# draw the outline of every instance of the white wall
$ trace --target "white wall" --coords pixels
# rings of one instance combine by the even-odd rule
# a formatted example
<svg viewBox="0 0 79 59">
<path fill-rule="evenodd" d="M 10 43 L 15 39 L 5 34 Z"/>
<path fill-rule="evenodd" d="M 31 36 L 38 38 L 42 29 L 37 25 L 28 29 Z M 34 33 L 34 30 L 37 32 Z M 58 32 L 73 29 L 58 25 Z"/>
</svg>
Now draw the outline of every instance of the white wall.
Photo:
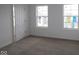
<svg viewBox="0 0 79 59">
<path fill-rule="evenodd" d="M 1 5 L 0 3 L 0 48 L 1 48 L 13 42 L 12 31 L 13 30 L 12 27 L 13 23 L 12 25 L 12 11 L 13 13 L 12 9 L 12 5 Z M 14 5 L 15 7 L 15 13 L 16 17 L 15 15 L 16 23 L 16 28 L 15 26 L 16 34 L 15 32 L 16 36 L 15 39 L 16 37 L 16 41 L 17 41 L 23 38 L 24 37 L 28 36 L 29 34 L 29 12 L 28 14 L 29 10 L 29 5 Z"/>
<path fill-rule="evenodd" d="M 12 16 L 11 9 L 11 5 L 1 5 L 0 3 L 0 48 L 9 44 L 12 43 Z"/>
<path fill-rule="evenodd" d="M 74 40 L 79 40 L 79 29 L 75 30 L 73 29 L 69 30 L 71 29 L 64 29 L 63 26 L 63 5 L 61 4 L 49 4 L 48 7 L 48 28 L 44 28 L 36 27 L 36 20 L 35 13 L 36 15 L 35 10 L 35 6 L 37 5 L 30 5 L 30 22 L 31 26 L 30 27 L 31 31 L 31 35 L 42 36 L 53 37 L 62 38 Z"/>
<path fill-rule="evenodd" d="M 29 6 L 27 5 L 15 5 L 15 14 L 16 26 L 16 31 L 15 29 L 16 33 L 15 36 L 16 34 L 16 41 L 22 39 L 24 37 L 28 36 L 29 34 L 29 12 L 28 14 L 29 10 Z"/>
</svg>

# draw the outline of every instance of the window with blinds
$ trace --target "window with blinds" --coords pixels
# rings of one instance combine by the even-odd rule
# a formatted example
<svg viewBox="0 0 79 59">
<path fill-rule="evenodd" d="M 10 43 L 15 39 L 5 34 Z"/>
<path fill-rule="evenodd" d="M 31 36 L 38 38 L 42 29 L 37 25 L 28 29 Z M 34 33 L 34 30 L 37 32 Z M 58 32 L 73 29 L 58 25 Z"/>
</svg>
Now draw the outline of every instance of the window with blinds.
<svg viewBox="0 0 79 59">
<path fill-rule="evenodd" d="M 37 27 L 48 27 L 48 6 L 37 6 L 36 9 L 36 23 Z"/>
<path fill-rule="evenodd" d="M 64 28 L 65 28 L 78 29 L 78 5 L 74 5 L 70 4 L 72 5 L 64 5 Z"/>
</svg>

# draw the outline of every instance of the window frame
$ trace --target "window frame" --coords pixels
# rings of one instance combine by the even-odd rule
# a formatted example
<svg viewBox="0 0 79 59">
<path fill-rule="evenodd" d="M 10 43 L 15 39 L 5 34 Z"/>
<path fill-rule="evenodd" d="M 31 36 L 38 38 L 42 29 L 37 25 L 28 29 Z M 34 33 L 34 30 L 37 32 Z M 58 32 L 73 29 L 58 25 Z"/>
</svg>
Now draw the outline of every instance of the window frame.
<svg viewBox="0 0 79 59">
<path fill-rule="evenodd" d="M 38 6 L 37 5 L 35 9 L 37 10 L 35 10 L 36 14 L 36 27 L 47 28 L 48 26 L 48 18 L 47 19 L 47 26 L 39 26 L 38 23 L 38 17 L 49 17 L 47 16 L 49 15 L 45 16 L 38 16 L 38 7 L 40 7 L 47 6 L 47 13 L 48 13 L 48 5 L 40 5 Z"/>
<path fill-rule="evenodd" d="M 64 15 L 64 5 L 78 5 L 78 4 L 65 4 L 63 5 L 63 27 L 64 27 L 64 29 L 69 30 L 70 29 L 70 30 L 75 30 L 75 29 L 78 30 L 79 29 L 79 13 L 78 16 L 75 17 L 78 17 L 78 23 L 77 24 L 78 24 L 78 28 L 73 28 L 73 27 L 72 28 L 66 28 L 64 27 L 64 23 L 66 23 L 64 22 L 64 17 L 68 17 Z M 69 17 L 74 17 L 72 15 L 70 16 Z M 78 12 L 79 12 L 79 8 L 78 8 Z M 75 15 L 74 15 L 75 16 Z"/>
</svg>

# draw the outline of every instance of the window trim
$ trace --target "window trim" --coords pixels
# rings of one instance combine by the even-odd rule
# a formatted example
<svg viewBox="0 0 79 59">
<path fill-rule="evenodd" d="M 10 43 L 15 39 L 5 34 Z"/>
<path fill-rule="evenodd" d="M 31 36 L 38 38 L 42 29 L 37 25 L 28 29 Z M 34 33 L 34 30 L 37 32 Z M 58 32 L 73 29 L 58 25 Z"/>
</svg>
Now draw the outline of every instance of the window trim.
<svg viewBox="0 0 79 59">
<path fill-rule="evenodd" d="M 78 5 L 78 4 L 65 4 L 63 5 L 63 27 L 65 30 L 79 30 L 79 13 L 78 16 L 75 17 L 78 17 L 78 28 L 66 28 L 64 27 L 64 17 L 67 17 L 67 16 L 64 16 L 64 5 Z M 78 8 L 78 12 L 79 12 L 79 8 Z M 70 17 L 72 17 L 71 15 Z M 75 16 L 75 15 L 74 15 Z"/>
<path fill-rule="evenodd" d="M 47 6 L 48 9 L 48 5 L 39 5 L 41 6 L 36 6 L 35 11 L 36 13 L 36 27 L 47 28 L 48 27 L 48 23 L 47 22 L 47 26 L 38 26 L 38 22 L 37 17 L 40 17 L 38 16 L 37 16 L 38 12 L 37 11 L 38 7 Z M 46 17 L 48 17 L 47 15 Z"/>
</svg>

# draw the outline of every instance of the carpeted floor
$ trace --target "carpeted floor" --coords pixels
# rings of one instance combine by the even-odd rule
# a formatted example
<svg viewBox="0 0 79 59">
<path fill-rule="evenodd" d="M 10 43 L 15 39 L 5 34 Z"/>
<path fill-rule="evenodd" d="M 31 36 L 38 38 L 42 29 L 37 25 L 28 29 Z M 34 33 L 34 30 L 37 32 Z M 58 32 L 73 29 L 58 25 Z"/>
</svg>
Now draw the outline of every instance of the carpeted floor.
<svg viewBox="0 0 79 59">
<path fill-rule="evenodd" d="M 7 54 L 10 55 L 78 55 L 79 53 L 79 41 L 64 40 L 63 39 L 49 38 L 45 38 L 39 37 L 31 36 L 25 39 L 23 39 L 17 42 L 7 46 L 1 49 L 0 50 L 1 51 L 7 51 Z"/>
</svg>

